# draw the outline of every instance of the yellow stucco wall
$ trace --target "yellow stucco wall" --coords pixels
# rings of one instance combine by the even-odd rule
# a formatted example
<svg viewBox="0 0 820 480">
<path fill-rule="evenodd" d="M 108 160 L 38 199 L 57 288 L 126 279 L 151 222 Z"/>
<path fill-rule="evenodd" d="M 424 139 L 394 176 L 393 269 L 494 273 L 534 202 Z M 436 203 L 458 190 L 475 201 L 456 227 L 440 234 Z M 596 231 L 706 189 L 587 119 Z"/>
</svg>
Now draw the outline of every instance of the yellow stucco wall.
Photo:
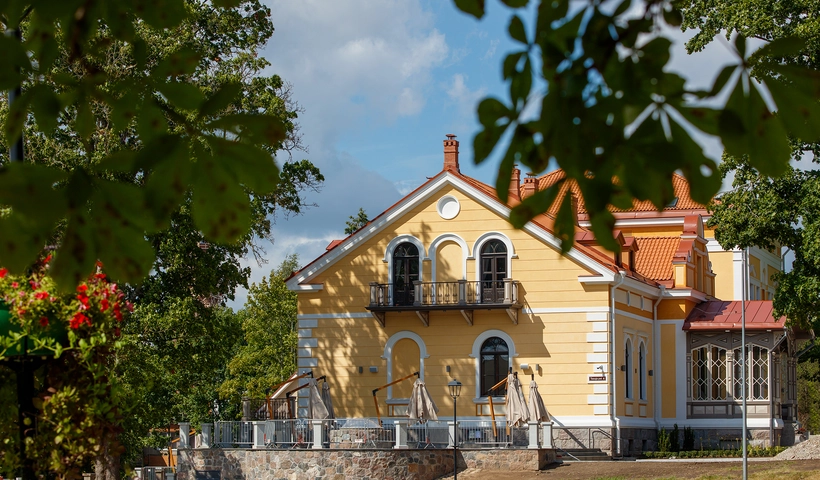
<svg viewBox="0 0 820 480">
<path fill-rule="evenodd" d="M 676 347 L 676 334 L 678 326 L 673 324 L 664 324 L 660 326 L 660 343 L 664 354 L 660 357 L 661 363 L 661 416 L 664 418 L 676 418 L 676 363 L 677 356 Z"/>
<path fill-rule="evenodd" d="M 540 371 L 532 370 L 549 412 L 556 415 L 594 415 L 587 397 L 596 393 L 587 378 L 595 372 L 587 356 L 596 352 L 587 335 L 599 329 L 602 322 L 590 320 L 585 309 L 600 311 L 610 305 L 607 286 L 584 286 L 577 277 L 590 275 L 590 271 L 526 232 L 513 229 L 508 222 L 455 189 L 449 188 L 437 193 L 377 234 L 363 242 L 310 282 L 324 285 L 320 292 L 299 292 L 299 313 L 301 318 L 316 319 L 310 334 L 317 344 L 310 352 L 318 363 L 317 372 L 326 375 L 337 392 L 338 416 L 376 416 L 371 390 L 387 383 L 387 358 L 383 358 L 388 338 L 399 332 L 413 332 L 422 338 L 428 357 L 424 359 L 425 380 L 435 402 L 448 413 L 453 402 L 447 394 L 446 383 L 455 377 L 464 384 L 458 410 L 466 415 L 476 415 L 476 358 L 470 357 L 478 336 L 488 330 L 499 330 L 509 335 L 518 354 L 511 363 L 522 376 L 522 383 L 528 388 L 530 378 L 518 368 L 523 363 L 542 366 Z M 487 232 L 502 232 L 511 239 L 517 258 L 511 259 L 511 277 L 520 282 L 520 301 L 531 314 L 521 313 L 515 326 L 504 310 L 475 310 L 473 326 L 469 325 L 459 312 L 430 312 L 430 327 L 425 327 L 414 312 L 387 312 L 385 328 L 367 314 L 370 282 L 386 283 L 389 277 L 387 264 L 383 260 L 389 242 L 399 235 L 408 234 L 417 237 L 427 249 L 440 234 L 453 233 L 464 239 L 472 252 L 477 239 Z M 461 278 L 463 254 L 460 247 L 453 242 L 442 244 L 437 253 L 445 258 L 436 260 L 437 277 Z M 445 221 L 436 212 L 436 202 L 447 193 L 459 199 L 461 210 L 456 219 Z M 393 378 L 412 373 L 412 365 L 393 365 Z M 466 266 L 468 281 L 476 280 L 477 260 L 469 259 Z M 380 390 L 377 395 L 382 415 L 386 412 L 387 390 Z M 430 281 L 430 261 L 425 261 L 423 281 Z M 403 388 L 394 388 L 393 398 L 398 398 Z M 350 313 L 362 318 L 342 318 Z M 378 373 L 370 373 L 370 366 L 377 367 Z"/>
<path fill-rule="evenodd" d="M 617 415 L 641 418 L 653 417 L 653 399 L 654 379 L 648 375 L 648 370 L 653 369 L 652 327 L 652 312 L 642 311 L 634 308 L 630 309 L 627 305 L 616 301 L 616 310 L 621 311 L 627 311 L 634 315 L 641 316 L 647 320 L 643 321 L 616 313 L 617 328 L 615 346 L 616 384 Z M 626 366 L 626 351 L 627 339 L 630 340 L 632 348 L 630 353 L 632 361 L 631 378 L 632 395 L 626 399 L 626 386 L 627 372 L 620 370 L 620 366 Z M 639 367 L 639 347 L 642 341 L 646 349 L 645 372 L 644 377 L 646 382 L 644 399 L 640 399 L 640 381 L 641 371 Z"/>
<path fill-rule="evenodd" d="M 713 271 L 716 275 L 715 280 L 715 297 L 719 299 L 728 301 L 734 299 L 734 269 L 733 252 L 729 251 L 721 251 L 719 252 L 711 252 L 708 257 L 712 263 L 712 267 Z"/>
</svg>

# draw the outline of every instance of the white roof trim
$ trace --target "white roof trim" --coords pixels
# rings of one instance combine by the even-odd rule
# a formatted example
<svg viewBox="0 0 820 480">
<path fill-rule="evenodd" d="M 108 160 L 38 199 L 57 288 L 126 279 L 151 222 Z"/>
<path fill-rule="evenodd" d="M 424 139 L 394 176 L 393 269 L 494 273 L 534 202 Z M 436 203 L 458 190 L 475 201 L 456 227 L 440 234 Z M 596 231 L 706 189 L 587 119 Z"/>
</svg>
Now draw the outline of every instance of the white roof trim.
<svg viewBox="0 0 820 480">
<path fill-rule="evenodd" d="M 319 291 L 323 290 L 324 285 L 322 284 L 301 284 L 293 288 L 293 290 L 302 291 Z"/>
<path fill-rule="evenodd" d="M 706 301 L 707 297 L 705 293 L 689 288 L 673 288 L 666 290 L 666 297 L 679 298 L 687 298 L 699 301 Z"/>
<path fill-rule="evenodd" d="M 491 211 L 505 218 L 509 218 L 510 208 L 489 198 L 486 194 L 449 172 L 444 172 L 426 186 L 405 197 L 390 209 L 386 211 L 372 222 L 347 239 L 286 282 L 287 287 L 291 290 L 301 290 L 300 284 L 308 281 L 332 265 L 343 256 L 363 242 L 371 238 L 421 203 L 446 186 L 451 185 L 467 196 Z M 567 253 L 567 257 L 596 273 L 611 279 L 615 277 L 613 272 L 585 254 L 573 248 Z M 560 251 L 560 241 L 553 235 L 529 222 L 523 230 Z"/>
</svg>

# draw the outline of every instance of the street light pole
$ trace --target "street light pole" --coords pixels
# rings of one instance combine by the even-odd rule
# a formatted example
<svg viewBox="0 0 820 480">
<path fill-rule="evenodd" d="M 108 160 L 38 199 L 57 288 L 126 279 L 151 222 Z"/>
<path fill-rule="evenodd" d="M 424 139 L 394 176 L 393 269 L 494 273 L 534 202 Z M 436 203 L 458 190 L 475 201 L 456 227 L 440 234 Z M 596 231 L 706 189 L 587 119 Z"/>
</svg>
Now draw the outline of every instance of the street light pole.
<svg viewBox="0 0 820 480">
<path fill-rule="evenodd" d="M 457 399 L 460 394 L 462 383 L 454 379 L 448 383 L 448 387 L 450 395 L 453 399 L 454 403 L 454 410 L 453 449 L 454 471 L 454 480 L 457 480 L 457 448 L 458 444 L 457 409 Z"/>
</svg>

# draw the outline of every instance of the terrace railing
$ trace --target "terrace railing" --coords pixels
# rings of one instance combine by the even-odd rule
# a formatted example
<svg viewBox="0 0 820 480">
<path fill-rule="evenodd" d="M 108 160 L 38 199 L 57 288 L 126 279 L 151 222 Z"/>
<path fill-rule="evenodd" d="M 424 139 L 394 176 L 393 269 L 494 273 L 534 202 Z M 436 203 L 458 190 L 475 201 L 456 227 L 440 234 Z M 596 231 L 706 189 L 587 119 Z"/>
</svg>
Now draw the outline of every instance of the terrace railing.
<svg viewBox="0 0 820 480">
<path fill-rule="evenodd" d="M 458 310 L 463 314 L 468 323 L 472 324 L 472 311 L 480 310 L 506 309 L 513 322 L 517 323 L 517 314 L 521 307 L 519 300 L 519 282 L 508 278 L 496 281 L 471 281 L 463 280 L 444 282 L 413 282 L 413 296 L 401 295 L 407 288 L 403 285 L 399 286 L 395 284 L 370 282 L 370 300 L 366 307 L 383 325 L 386 311 L 416 311 L 420 319 L 427 325 L 430 311 Z M 412 302 L 408 302 L 405 298 L 412 298 Z"/>
<path fill-rule="evenodd" d="M 328 420 L 289 419 L 245 422 L 214 422 L 212 436 L 210 424 L 202 424 L 202 447 L 237 448 L 263 448 L 286 449 L 293 448 L 330 449 L 452 448 L 456 437 L 460 448 L 552 448 L 552 426 L 550 422 L 508 429 L 504 420 L 496 420 L 494 429 L 492 420 L 463 420 L 455 424 L 451 421 L 429 421 L 423 424 L 412 424 L 406 420 L 397 420 L 390 424 L 380 425 L 376 419 L 357 418 Z"/>
</svg>

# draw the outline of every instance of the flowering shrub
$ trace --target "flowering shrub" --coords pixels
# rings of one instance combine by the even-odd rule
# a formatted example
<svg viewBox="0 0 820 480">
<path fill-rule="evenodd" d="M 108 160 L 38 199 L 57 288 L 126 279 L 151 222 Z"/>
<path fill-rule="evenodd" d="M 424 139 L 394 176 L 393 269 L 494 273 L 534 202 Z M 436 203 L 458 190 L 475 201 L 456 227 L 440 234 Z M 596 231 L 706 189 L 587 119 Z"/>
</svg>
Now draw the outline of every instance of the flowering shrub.
<svg viewBox="0 0 820 480">
<path fill-rule="evenodd" d="M 0 360 L 17 360 L 26 354 L 50 359 L 35 373 L 39 394 L 34 403 L 38 411 L 36 436 L 27 440 L 27 456 L 35 459 L 39 474 L 56 474 L 70 478 L 76 477 L 83 466 L 98 455 L 115 455 L 119 448 L 116 438 L 123 399 L 120 391 L 109 376 L 115 354 L 119 348 L 120 322 L 132 308 L 116 284 L 109 281 L 100 270 L 69 293 L 61 293 L 48 274 L 48 257 L 28 276 L 13 276 L 0 267 Z M 0 473 L 13 471 L 20 462 L 16 438 L 0 439 Z"/>
</svg>

